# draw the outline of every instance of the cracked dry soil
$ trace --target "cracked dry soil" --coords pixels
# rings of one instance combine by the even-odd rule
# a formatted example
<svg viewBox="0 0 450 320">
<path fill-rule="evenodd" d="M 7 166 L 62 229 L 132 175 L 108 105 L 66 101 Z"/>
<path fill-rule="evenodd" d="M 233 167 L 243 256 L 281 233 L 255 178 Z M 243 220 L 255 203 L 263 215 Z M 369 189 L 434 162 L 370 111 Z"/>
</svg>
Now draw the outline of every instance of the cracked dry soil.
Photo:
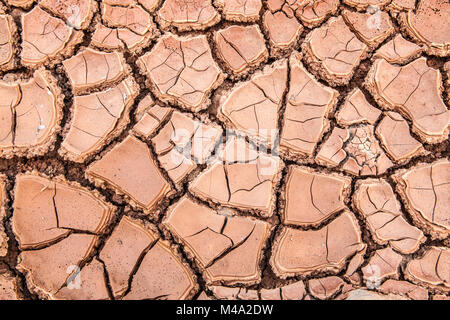
<svg viewBox="0 0 450 320">
<path fill-rule="evenodd" d="M 0 299 L 297 299 L 450 299 L 450 163 L 449 159 L 450 91 L 450 3 L 443 0 L 67 0 L 0 0 Z"/>
</svg>

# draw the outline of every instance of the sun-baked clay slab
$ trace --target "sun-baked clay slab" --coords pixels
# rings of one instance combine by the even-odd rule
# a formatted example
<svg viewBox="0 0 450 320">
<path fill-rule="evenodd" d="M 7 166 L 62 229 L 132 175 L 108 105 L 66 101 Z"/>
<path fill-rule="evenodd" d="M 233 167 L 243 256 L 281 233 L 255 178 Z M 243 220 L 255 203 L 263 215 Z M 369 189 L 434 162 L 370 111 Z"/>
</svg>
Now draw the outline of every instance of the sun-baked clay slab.
<svg viewBox="0 0 450 320">
<path fill-rule="evenodd" d="M 50 179 L 33 172 L 34 173 L 21 174 L 17 176 L 14 191 L 14 198 L 12 222 L 12 228 L 21 249 L 30 249 L 47 245 L 69 235 L 75 231 L 101 235 L 113 217 L 115 208 L 104 200 L 98 192 L 89 190 L 74 182 L 69 182 L 61 177 Z"/>
<path fill-rule="evenodd" d="M 308 284 L 309 290 L 312 296 L 318 299 L 323 300 L 328 299 L 335 295 L 344 285 L 344 281 L 340 278 L 336 276 L 330 276 L 328 277 L 308 280 Z"/>
<path fill-rule="evenodd" d="M 446 0 L 431 0 L 427 1 L 422 1 L 418 3 L 417 8 L 400 13 L 399 19 L 402 29 L 417 42 L 426 46 L 426 52 L 429 54 L 445 57 L 450 53 L 450 25 L 448 22 L 450 19 L 450 3 Z"/>
<path fill-rule="evenodd" d="M 52 64 L 62 57 L 71 53 L 76 45 L 82 41 L 83 34 L 67 25 L 63 20 L 53 17 L 37 5 L 33 10 L 22 15 L 21 21 L 22 25 L 22 47 L 21 60 L 22 64 L 29 66 L 35 66 L 48 62 Z"/>
<path fill-rule="evenodd" d="M 344 171 L 357 176 L 378 175 L 385 173 L 387 169 L 393 166 L 392 162 L 387 156 L 381 147 L 374 134 L 374 127 L 371 125 L 364 125 L 360 126 L 343 129 L 336 127 L 328 138 L 321 146 L 315 160 L 319 164 L 331 167 L 338 167 Z"/>
<path fill-rule="evenodd" d="M 265 67 L 263 71 L 255 73 L 248 81 L 240 83 L 235 86 L 228 92 L 222 95 L 218 116 L 223 121 L 231 128 L 259 142 L 262 142 L 268 145 L 273 145 L 275 139 L 277 139 L 278 116 L 282 103 L 282 99 L 286 89 L 286 83 L 288 75 L 287 60 L 281 60 L 269 66 Z"/>
<path fill-rule="evenodd" d="M 6 0 L 6 3 L 9 5 L 19 7 L 26 9 L 30 8 L 31 6 L 35 1 L 36 0 Z"/>
<path fill-rule="evenodd" d="M 396 12 L 405 10 L 414 9 L 416 4 L 416 1 L 414 0 L 392 0 L 390 4 L 389 5 L 388 9 L 393 10 L 391 11 Z"/>
<path fill-rule="evenodd" d="M 380 292 L 384 294 L 390 294 L 401 295 L 413 300 L 428 300 L 429 295 L 427 289 L 418 286 L 406 281 L 396 280 L 392 279 L 388 279 L 379 287 L 376 289 Z"/>
<path fill-rule="evenodd" d="M 383 11 L 375 10 L 371 13 L 360 13 L 344 10 L 342 14 L 343 18 L 359 38 L 370 47 L 373 48 L 377 46 L 395 32 L 394 27 L 389 17 L 389 14 Z"/>
<path fill-rule="evenodd" d="M 308 64 L 316 75 L 325 80 L 332 86 L 345 85 L 349 82 L 360 61 L 365 58 L 368 50 L 367 45 L 362 42 L 352 33 L 343 20 L 342 16 L 330 18 L 327 23 L 309 33 L 306 38 L 302 46 L 302 51 Z"/>
<path fill-rule="evenodd" d="M 283 224 L 293 224 L 302 226 L 317 225 L 328 219 L 334 214 L 344 209 L 345 207 L 344 201 L 350 192 L 351 179 L 346 177 L 335 174 L 327 174 L 305 167 L 290 166 L 285 184 L 285 188 L 283 196 L 284 200 L 283 219 Z"/>
<path fill-rule="evenodd" d="M 17 294 L 17 279 L 8 273 L 1 273 L 0 276 L 0 301 L 20 300 Z"/>
<path fill-rule="evenodd" d="M 392 294 L 385 295 L 371 290 L 363 289 L 359 288 L 361 289 L 355 289 L 348 292 L 347 292 L 339 297 L 342 299 L 349 300 L 372 300 L 370 301 L 379 300 L 409 300 L 408 298 L 400 295 Z"/>
<path fill-rule="evenodd" d="M 384 6 L 390 2 L 390 0 L 343 0 L 344 3 L 355 8 L 359 10 L 365 10 L 369 7 L 372 7 L 379 8 Z"/>
<path fill-rule="evenodd" d="M 129 111 L 139 90 L 138 86 L 131 78 L 127 78 L 116 86 L 108 89 L 104 91 L 88 95 L 74 97 L 72 120 L 67 133 L 63 141 L 59 150 L 60 154 L 73 161 L 82 162 L 88 157 L 94 154 L 104 145 L 119 134 L 129 122 Z"/>
<path fill-rule="evenodd" d="M 317 230 L 310 230 L 306 231 L 284 227 L 277 236 L 274 243 L 270 260 L 271 267 L 277 275 L 282 278 L 298 275 L 307 275 L 316 272 L 339 272 L 344 266 L 348 258 L 357 252 L 361 251 L 365 246 L 362 242 L 359 226 L 357 220 L 349 211 L 345 212 L 325 226 Z"/>
<path fill-rule="evenodd" d="M 103 264 L 95 258 L 81 269 L 74 266 L 69 266 L 67 269 L 69 274 L 74 269 L 74 274 L 70 276 L 66 282 L 66 285 L 51 297 L 57 300 L 108 300 L 109 298 L 106 280 L 104 273 Z"/>
<path fill-rule="evenodd" d="M 407 279 L 413 282 L 427 287 L 434 288 L 448 292 L 450 291 L 450 250 L 445 247 L 430 247 L 424 254 L 422 257 L 410 261 L 406 266 L 404 273 Z"/>
<path fill-rule="evenodd" d="M 3 71 L 11 69 L 15 66 L 15 55 L 16 47 L 14 43 L 17 41 L 17 29 L 12 17 L 7 15 L 0 14 L 0 71 Z"/>
<path fill-rule="evenodd" d="M 128 197 L 131 204 L 136 207 L 143 209 L 146 213 L 158 211 L 158 203 L 171 192 L 170 184 L 166 181 L 156 164 L 147 145 L 131 135 L 110 150 L 99 160 L 91 164 L 86 171 L 86 176 L 97 185 L 111 187 L 115 191 Z"/>
<path fill-rule="evenodd" d="M 257 25 L 241 26 L 233 25 L 223 29 L 222 29 L 214 33 L 214 39 L 216 46 L 217 55 L 222 61 L 227 71 L 234 75 L 241 75 L 245 74 L 251 69 L 259 65 L 268 58 L 268 51 L 265 45 L 264 37 Z"/>
<path fill-rule="evenodd" d="M 137 35 L 144 36 L 154 35 L 156 29 L 151 15 L 142 7 L 133 1 L 131 4 L 126 7 L 111 5 L 103 2 L 101 6 L 102 21 L 104 22 L 107 27 L 114 28 L 122 28 L 130 31 Z"/>
<path fill-rule="evenodd" d="M 441 97 L 442 85 L 442 79 L 440 71 L 427 66 L 426 58 L 420 58 L 404 66 L 398 66 L 390 64 L 383 59 L 376 60 L 369 73 L 366 79 L 365 86 L 370 92 L 381 106 L 388 109 L 400 112 L 412 121 L 412 129 L 424 142 L 433 143 L 442 141 L 448 138 L 448 130 L 450 122 L 450 111 L 448 111 Z"/>
<path fill-rule="evenodd" d="M 314 1 L 304 1 L 303 2 L 307 4 L 306 5 L 296 10 L 296 16 L 301 20 L 302 24 L 310 28 L 316 27 L 322 23 L 325 19 L 331 15 L 335 14 L 338 8 L 339 4 L 339 0 L 316 0 Z M 297 1 L 297 3 L 302 2 L 302 1 Z"/>
<path fill-rule="evenodd" d="M 262 289 L 258 292 L 260 292 L 261 300 L 300 300 L 304 299 L 307 294 L 303 281 L 298 281 L 287 285 L 283 286 L 279 288 L 271 289 Z"/>
<path fill-rule="evenodd" d="M 367 123 L 373 125 L 378 119 L 381 114 L 380 110 L 370 104 L 365 97 L 363 92 L 358 88 L 356 88 L 350 92 L 346 98 L 343 104 L 339 109 L 335 116 L 337 123 L 343 126 L 348 126 L 356 124 Z"/>
<path fill-rule="evenodd" d="M 121 80 L 128 72 L 129 67 L 128 67 L 122 54 L 118 52 L 107 53 L 95 50 L 90 48 L 86 48 L 76 55 L 62 62 L 72 86 L 72 88 L 75 94 L 81 94 L 86 93 L 89 89 L 106 87 Z"/>
<path fill-rule="evenodd" d="M 206 124 L 198 120 L 193 118 L 189 115 L 174 111 L 169 121 L 152 140 L 153 145 L 159 161 L 161 165 L 167 172 L 170 178 L 177 184 L 181 182 L 190 172 L 196 168 L 198 164 L 203 164 L 207 162 L 222 134 L 222 129 L 218 126 L 214 124 Z"/>
<path fill-rule="evenodd" d="M 226 144 L 222 159 L 217 159 L 190 184 L 189 189 L 194 194 L 203 199 L 226 206 L 230 206 L 242 210 L 249 211 L 255 214 L 267 217 L 272 215 L 275 203 L 274 187 L 279 181 L 283 164 L 279 158 L 258 152 L 251 147 L 242 139 L 233 138 Z"/>
<path fill-rule="evenodd" d="M 0 103 L 0 155 L 5 156 L 9 158 L 15 155 L 26 156 L 41 155 L 54 148 L 54 144 L 57 134 L 60 130 L 60 122 L 63 116 L 62 114 L 63 96 L 60 89 L 57 85 L 57 81 L 48 70 L 38 69 L 29 80 L 20 80 L 12 82 L 0 81 L 0 95 L 3 99 Z"/>
<path fill-rule="evenodd" d="M 407 122 L 400 114 L 393 112 L 386 112 L 376 129 L 376 134 L 384 148 L 394 161 L 398 163 L 404 163 L 409 161 L 413 157 L 425 154 L 426 152 L 421 143 L 411 136 L 409 126 Z"/>
<path fill-rule="evenodd" d="M 356 208 L 363 216 L 375 242 L 382 245 L 388 244 L 396 250 L 404 254 L 410 254 L 416 251 L 419 247 L 426 239 L 421 230 L 414 226 L 408 223 L 402 214 L 400 204 L 396 198 L 390 185 L 384 180 L 370 179 L 356 182 L 356 190 L 353 196 L 353 203 Z"/>
<path fill-rule="evenodd" d="M 361 268 L 363 275 L 363 279 L 367 287 L 371 289 L 377 288 L 385 279 L 390 278 L 398 279 L 399 275 L 399 267 L 402 261 L 402 256 L 394 251 L 389 247 L 375 251 L 374 255 L 370 258 L 368 264 Z"/>
<path fill-rule="evenodd" d="M 87 29 L 89 26 L 91 21 L 94 14 L 97 10 L 97 5 L 95 1 L 91 0 L 63 0 L 65 1 L 57 0 L 42 0 L 38 2 L 40 7 L 49 11 L 54 15 L 66 21 L 66 24 L 70 27 L 77 29 Z"/>
<path fill-rule="evenodd" d="M 58 300 L 109 300 L 109 297 L 103 264 L 96 258 L 95 258 L 79 270 L 75 269 L 75 275 L 68 279 L 67 285 L 62 288 L 53 297 Z"/>
<path fill-rule="evenodd" d="M 174 103 L 182 107 L 196 112 L 206 108 L 209 103 L 209 96 L 210 92 L 222 83 L 224 76 L 213 59 L 206 37 L 202 35 L 193 37 L 180 37 L 171 34 L 167 34 L 158 40 L 157 44 L 152 49 L 152 50 L 139 58 L 138 63 L 142 73 L 148 77 L 151 86 L 155 95 L 166 102 Z"/>
<path fill-rule="evenodd" d="M 124 216 L 116 227 L 111 235 L 107 240 L 99 256 L 104 263 L 108 274 L 112 292 L 116 298 L 124 293 L 128 288 L 131 275 L 133 270 L 137 264 L 140 257 L 144 252 L 144 250 L 148 249 L 155 244 L 158 238 L 155 234 L 146 229 L 143 224 L 126 216 Z"/>
<path fill-rule="evenodd" d="M 284 154 L 288 157 L 294 158 L 311 156 L 318 141 L 322 138 L 323 134 L 328 128 L 329 124 L 327 118 L 327 116 L 337 103 L 338 92 L 321 84 L 307 71 L 300 61 L 298 55 L 294 53 L 290 59 L 290 87 L 287 96 L 287 104 L 282 122 L 282 128 L 280 140 L 280 152 Z"/>
<path fill-rule="evenodd" d="M 292 47 L 295 46 L 304 28 L 298 21 L 295 16 L 295 12 L 287 4 L 282 6 L 280 9 L 278 6 L 279 0 L 270 0 L 267 4 L 268 8 L 263 15 L 263 25 L 264 29 L 268 35 L 271 47 L 271 54 L 276 54 Z"/>
<path fill-rule="evenodd" d="M 161 242 L 155 228 L 149 224 L 124 216 L 114 230 L 101 251 L 99 257 L 104 263 L 114 297 L 119 299 L 125 294 L 127 298 L 149 299 L 159 297 L 163 299 L 181 299 L 188 298 L 196 286 L 194 277 L 181 260 L 175 250 L 171 249 Z M 159 256 L 160 260 L 150 261 Z M 166 272 L 162 272 L 164 267 L 167 267 Z M 146 282 L 138 282 L 144 278 Z"/>
<path fill-rule="evenodd" d="M 208 286 L 208 288 L 213 294 L 216 299 L 221 300 L 306 300 L 308 296 L 306 292 L 305 285 L 302 280 L 276 288 L 270 289 L 264 289 L 264 288 L 257 290 L 236 287 L 214 286 Z"/>
<path fill-rule="evenodd" d="M 130 291 L 125 295 L 124 300 L 137 300 L 150 299 L 173 300 L 191 300 L 197 287 L 196 278 L 193 274 L 187 263 L 182 260 L 177 248 L 173 247 L 167 242 L 160 239 L 145 255 L 141 263 L 139 268 L 133 278 Z"/>
<path fill-rule="evenodd" d="M 220 21 L 220 16 L 212 4 L 212 0 L 168 0 L 163 3 L 161 8 L 158 12 L 159 23 L 162 28 L 173 27 L 177 28 L 179 31 L 194 30 L 203 30 L 216 24 Z"/>
<path fill-rule="evenodd" d="M 0 257 L 4 257 L 7 253 L 8 245 L 8 240 L 9 240 L 4 228 L 4 219 L 6 219 L 6 208 L 5 208 L 7 200 L 6 193 L 6 179 L 7 179 L 5 175 L 0 174 Z"/>
<path fill-rule="evenodd" d="M 373 56 L 373 58 L 381 58 L 387 61 L 392 64 L 403 64 L 407 63 L 416 58 L 423 52 L 423 48 L 418 45 L 403 38 L 401 34 L 397 34 L 393 39 L 389 41 L 378 49 Z"/>
<path fill-rule="evenodd" d="M 18 262 L 17 269 L 25 274 L 28 287 L 33 292 L 43 298 L 47 298 L 56 299 L 56 295 L 61 288 L 73 284 L 71 280 L 76 281 L 74 278 L 80 266 L 88 257 L 93 251 L 94 247 L 98 241 L 98 237 L 93 235 L 81 233 L 75 233 L 53 245 L 37 250 L 23 251 L 18 258 Z"/>
<path fill-rule="evenodd" d="M 218 300 L 258 300 L 258 290 L 236 287 L 214 286 L 209 286 L 208 288 L 212 293 L 214 297 Z"/>
<path fill-rule="evenodd" d="M 177 204 L 170 209 L 163 223 L 172 233 L 198 261 L 204 269 L 208 283 L 225 283 L 229 284 L 240 283 L 251 284 L 258 283 L 262 277 L 259 267 L 265 245 L 270 229 L 269 224 L 249 218 L 225 215 L 199 204 L 184 196 Z"/>
<path fill-rule="evenodd" d="M 133 52 L 140 53 L 142 49 L 150 44 L 151 40 L 154 36 L 153 32 L 149 32 L 143 36 L 137 34 L 130 30 L 126 28 L 110 28 L 98 23 L 92 36 L 91 41 L 91 45 L 102 50 L 107 50 L 109 51 L 114 50 L 127 49 Z"/>
<path fill-rule="evenodd" d="M 223 18 L 226 20 L 233 21 L 247 22 L 259 20 L 259 15 L 262 5 L 261 0 L 214 0 L 214 5 L 219 8 Z"/>
<path fill-rule="evenodd" d="M 416 224 L 433 237 L 440 238 L 447 238 L 450 234 L 450 214 L 449 210 L 450 204 L 450 198 L 448 197 L 450 190 L 450 162 L 444 159 L 430 164 L 419 164 L 407 170 L 401 170 L 392 177 L 396 183 L 396 188 L 402 198 L 408 212 Z"/>
<path fill-rule="evenodd" d="M 172 111 L 171 108 L 158 105 L 153 100 L 150 95 L 146 95 L 139 103 L 136 109 L 135 114 L 135 118 L 137 122 L 133 128 L 133 132 L 138 135 L 144 137 L 149 137 L 154 134 L 158 127 L 170 116 Z"/>
</svg>

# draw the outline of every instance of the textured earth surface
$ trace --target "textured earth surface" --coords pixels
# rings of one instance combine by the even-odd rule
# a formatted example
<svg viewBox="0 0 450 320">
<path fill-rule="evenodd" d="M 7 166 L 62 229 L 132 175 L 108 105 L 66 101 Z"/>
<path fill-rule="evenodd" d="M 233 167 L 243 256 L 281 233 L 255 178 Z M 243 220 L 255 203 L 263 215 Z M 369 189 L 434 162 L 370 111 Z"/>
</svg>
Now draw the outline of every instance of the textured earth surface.
<svg viewBox="0 0 450 320">
<path fill-rule="evenodd" d="M 441 0 L 0 0 L 0 299 L 306 299 L 449 299 L 450 289 L 450 23 L 450 2 Z"/>
</svg>

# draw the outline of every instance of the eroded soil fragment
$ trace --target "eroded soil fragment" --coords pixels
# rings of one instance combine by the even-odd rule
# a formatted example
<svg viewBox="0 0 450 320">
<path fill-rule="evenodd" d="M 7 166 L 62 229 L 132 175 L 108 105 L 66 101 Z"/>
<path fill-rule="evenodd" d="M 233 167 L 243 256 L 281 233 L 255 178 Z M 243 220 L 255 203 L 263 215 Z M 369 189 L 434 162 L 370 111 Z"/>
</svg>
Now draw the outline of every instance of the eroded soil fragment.
<svg viewBox="0 0 450 320">
<path fill-rule="evenodd" d="M 345 282 L 340 278 L 336 276 L 330 276 L 324 278 L 312 279 L 308 281 L 309 285 L 309 289 L 312 295 L 316 298 L 322 300 L 329 299 L 334 295 L 341 289 Z"/>
<path fill-rule="evenodd" d="M 137 123 L 133 128 L 133 132 L 138 135 L 144 137 L 148 137 L 152 135 L 156 130 L 162 122 L 164 122 L 171 113 L 171 108 L 165 107 L 159 105 L 154 102 L 150 95 L 146 95 L 139 103 L 137 108 L 135 112 L 135 116 Z"/>
<path fill-rule="evenodd" d="M 224 64 L 226 68 L 231 74 L 238 75 L 246 74 L 251 69 L 259 65 L 267 59 L 268 54 L 263 35 L 257 25 L 241 26 L 233 25 L 214 33 L 214 39 L 216 46 L 217 54 Z"/>
<path fill-rule="evenodd" d="M 105 23 L 107 27 L 113 28 L 126 29 L 137 35 L 142 36 L 152 35 L 155 31 L 155 26 L 151 15 L 141 6 L 133 1 L 126 6 L 120 6 L 108 4 L 104 0 L 101 6 L 102 19 Z"/>
<path fill-rule="evenodd" d="M 34 72 L 33 77 L 27 80 L 20 80 L 12 82 L 0 81 L 0 95 L 3 99 L 0 103 L 0 155 L 5 156 L 9 158 L 15 155 L 21 155 L 30 156 L 43 154 L 54 147 L 57 132 L 60 130 L 60 123 L 62 116 L 62 108 L 63 100 L 61 90 L 57 85 L 56 80 L 49 71 L 40 69 Z"/>
<path fill-rule="evenodd" d="M 359 88 L 356 88 L 350 92 L 342 106 L 339 109 L 335 116 L 338 124 L 344 126 L 348 126 L 356 124 L 367 123 L 373 125 L 378 119 L 382 112 L 368 102 L 363 93 Z"/>
<path fill-rule="evenodd" d="M 442 83 L 440 71 L 427 66 L 426 58 L 420 58 L 404 66 L 399 66 L 390 64 L 383 59 L 376 60 L 369 73 L 365 83 L 366 87 L 371 93 L 379 104 L 387 109 L 397 111 L 403 114 L 412 121 L 412 129 L 424 142 L 433 143 L 439 142 L 448 138 L 448 129 L 450 121 L 450 113 L 447 109 L 441 97 Z"/>
<path fill-rule="evenodd" d="M 261 0 L 215 0 L 214 4 L 221 9 L 221 12 L 224 19 L 232 21 L 239 21 L 246 22 L 255 21 L 259 20 L 259 13 L 261 9 L 262 5 Z"/>
<path fill-rule="evenodd" d="M 370 125 L 362 125 L 364 126 L 352 127 L 345 129 L 335 128 L 327 140 L 322 144 L 316 157 L 316 161 L 320 164 L 332 167 L 339 167 L 350 174 L 362 176 L 367 175 L 377 175 L 385 173 L 393 164 L 381 147 L 374 134 L 374 128 Z"/>
<path fill-rule="evenodd" d="M 263 24 L 264 28 L 267 33 L 270 40 L 271 48 L 274 53 L 293 47 L 296 43 L 300 35 L 303 30 L 303 26 L 299 23 L 294 14 L 294 11 L 286 4 L 281 8 L 278 7 L 279 0 L 270 0 L 267 5 L 269 10 L 266 11 L 263 16 Z"/>
<path fill-rule="evenodd" d="M 162 37 L 151 51 L 139 58 L 138 63 L 143 73 L 149 78 L 151 85 L 156 96 L 165 101 L 177 104 L 185 108 L 195 112 L 206 108 L 209 102 L 209 95 L 211 91 L 219 85 L 223 79 L 223 75 L 213 58 L 207 41 L 205 36 L 185 37 L 180 37 L 169 34 Z"/>
<path fill-rule="evenodd" d="M 280 277 L 284 278 L 297 275 L 307 275 L 316 272 L 339 272 L 345 265 L 347 259 L 357 252 L 361 251 L 366 245 L 362 243 L 360 231 L 357 220 L 349 211 L 346 211 L 328 224 L 317 230 L 310 230 L 306 231 L 285 227 L 281 231 L 276 238 L 272 251 L 272 255 L 270 259 L 270 263 L 275 273 Z"/>
<path fill-rule="evenodd" d="M 315 171 L 307 167 L 300 167 L 290 166 L 287 177 L 284 197 L 285 199 L 283 221 L 286 224 L 294 224 L 304 226 L 313 225 L 317 225 L 326 220 L 334 214 L 345 208 L 344 200 L 350 191 L 350 187 L 351 179 L 335 174 L 327 174 Z"/>
<path fill-rule="evenodd" d="M 450 291 L 450 250 L 445 247 L 430 247 L 421 258 L 417 258 L 411 261 L 406 265 L 405 274 L 406 278 L 416 283 L 427 286 L 431 288 L 436 288 L 448 292 Z"/>
<path fill-rule="evenodd" d="M 100 253 L 100 257 L 104 264 L 109 277 L 112 292 L 116 299 L 121 298 L 125 295 L 125 299 L 185 299 L 191 296 L 193 290 L 196 286 L 194 282 L 195 279 L 175 250 L 171 249 L 164 241 L 160 240 L 159 236 L 154 227 L 149 224 L 124 216 L 116 227 Z"/>
<path fill-rule="evenodd" d="M 212 0 L 168 0 L 163 3 L 161 8 L 158 12 L 159 23 L 164 28 L 171 26 L 176 27 L 179 31 L 192 30 L 203 30 L 214 25 L 220 21 L 220 16 L 212 5 Z"/>
<path fill-rule="evenodd" d="M 30 66 L 36 66 L 40 64 L 50 62 L 51 63 L 63 56 L 70 54 L 76 45 L 82 41 L 82 33 L 70 27 L 62 20 L 52 16 L 38 6 L 32 10 L 22 15 L 22 51 L 21 60 L 22 64 Z"/>
<path fill-rule="evenodd" d="M 374 255 L 369 259 L 369 263 L 362 268 L 363 278 L 365 282 L 367 287 L 371 289 L 378 287 L 385 279 L 390 278 L 398 279 L 399 275 L 399 267 L 402 261 L 402 256 L 394 251 L 393 249 L 389 247 L 375 251 Z"/>
<path fill-rule="evenodd" d="M 149 45 L 151 41 L 158 33 L 151 17 L 148 12 L 152 12 L 156 7 L 157 1 L 151 0 L 147 1 L 123 1 L 119 2 L 113 1 L 102 1 L 102 23 L 98 22 L 92 35 L 91 44 L 101 49 L 113 50 L 114 49 L 127 49 L 133 52 L 139 52 L 145 47 Z"/>
<path fill-rule="evenodd" d="M 367 45 L 362 42 L 352 33 L 343 20 L 342 15 L 337 18 L 330 18 L 327 23 L 308 34 L 302 47 L 302 51 L 305 55 L 306 60 L 311 67 L 315 74 L 333 86 L 344 85 L 348 83 L 360 61 L 365 58 L 368 50 Z"/>
<path fill-rule="evenodd" d="M 97 152 L 102 146 L 120 133 L 129 121 L 129 110 L 133 103 L 138 93 L 138 86 L 131 78 L 127 78 L 116 86 L 108 89 L 104 91 L 88 95 L 74 97 L 72 120 L 68 131 L 61 146 L 59 153 L 73 161 L 80 162 Z"/>
<path fill-rule="evenodd" d="M 300 300 L 304 299 L 307 294 L 303 281 L 298 281 L 288 285 L 273 289 L 261 289 L 260 292 L 261 300 Z"/>
<path fill-rule="evenodd" d="M 229 206 L 243 210 L 250 211 L 256 214 L 267 217 L 272 215 L 275 203 L 274 186 L 278 183 L 282 166 L 281 160 L 277 157 L 258 152 L 251 147 L 242 139 L 233 139 L 226 144 L 222 159 L 217 159 L 190 184 L 189 188 L 191 192 L 203 199 Z"/>
<path fill-rule="evenodd" d="M 105 185 L 113 188 L 117 193 L 125 195 L 130 201 L 133 206 L 139 207 L 146 212 L 154 211 L 158 209 L 157 205 L 171 190 L 170 184 L 165 179 L 159 170 L 153 158 L 147 145 L 131 135 L 106 153 L 102 158 L 89 166 L 86 172 L 87 177 L 98 185 Z"/>
<path fill-rule="evenodd" d="M 418 45 L 403 38 L 401 34 L 397 34 L 393 39 L 389 41 L 378 49 L 375 53 L 373 57 L 376 58 L 382 58 L 392 64 L 403 64 L 409 62 L 413 59 L 417 57 L 422 53 L 423 49 Z"/>
<path fill-rule="evenodd" d="M 418 286 L 413 284 L 406 281 L 396 280 L 392 279 L 388 279 L 379 287 L 376 289 L 384 294 L 390 294 L 401 295 L 413 300 L 428 300 L 429 295 L 427 289 Z"/>
<path fill-rule="evenodd" d="M 90 89 L 108 86 L 121 80 L 126 74 L 128 70 L 125 60 L 122 54 L 118 52 L 106 53 L 95 50 L 90 48 L 86 48 L 76 55 L 64 61 L 63 62 L 64 68 L 67 74 L 75 94 L 81 94 L 85 93 Z"/>
<path fill-rule="evenodd" d="M 16 27 L 13 20 L 12 16 L 0 14 L 0 71 L 4 71 L 12 68 L 15 64 L 14 56 L 16 48 L 14 44 L 16 33 Z"/>
<path fill-rule="evenodd" d="M 206 163 L 215 148 L 216 144 L 220 138 L 223 130 L 218 126 L 213 124 L 206 124 L 200 121 L 178 111 L 174 111 L 169 121 L 152 140 L 152 143 L 161 165 L 167 172 L 170 178 L 176 183 L 181 182 L 197 165 Z"/>
<path fill-rule="evenodd" d="M 13 207 L 14 211 L 12 219 L 12 228 L 21 249 L 30 249 L 45 246 L 70 235 L 74 232 L 78 232 L 98 235 L 102 234 L 113 217 L 115 208 L 100 197 L 98 192 L 89 190 L 73 182 L 67 182 L 61 177 L 52 179 L 32 173 L 18 175 L 14 191 L 15 198 Z"/>
<path fill-rule="evenodd" d="M 40 7 L 49 11 L 54 15 L 64 20 L 68 26 L 77 29 L 84 29 L 88 28 L 94 14 L 97 10 L 97 4 L 92 0 L 63 0 L 65 1 L 57 0 L 40 0 L 39 3 Z"/>
<path fill-rule="evenodd" d="M 374 10 L 374 12 L 363 13 L 359 13 L 346 10 L 343 13 L 343 17 L 347 23 L 351 26 L 357 36 L 365 43 L 372 48 L 377 46 L 390 36 L 394 31 L 393 23 L 390 21 L 389 14 L 383 11 L 378 10 Z"/>
<path fill-rule="evenodd" d="M 280 151 L 290 157 L 306 157 L 311 156 L 318 141 L 322 138 L 323 134 L 328 128 L 328 123 L 327 116 L 332 109 L 336 105 L 338 93 L 337 91 L 321 84 L 309 73 L 306 70 L 300 61 L 299 57 L 293 54 L 290 59 L 290 87 L 287 96 L 287 105 L 284 114 L 283 123 L 280 140 Z"/>
<path fill-rule="evenodd" d="M 426 45 L 426 50 L 428 54 L 436 55 L 444 57 L 448 55 L 450 51 L 450 25 L 448 22 L 450 19 L 450 3 L 445 0 L 430 0 L 425 2 L 418 2 L 417 10 L 415 9 L 400 13 L 400 21 L 403 29 L 415 40 L 419 43 Z"/>
<path fill-rule="evenodd" d="M 256 220 L 250 218 L 226 215 L 199 204 L 184 196 L 175 206 L 171 208 L 168 215 L 163 222 L 177 239 L 181 241 L 204 269 L 208 283 L 243 283 L 250 284 L 259 283 L 261 276 L 259 266 L 266 240 L 269 234 L 270 227 L 267 223 Z"/>
<path fill-rule="evenodd" d="M 375 241 L 383 245 L 388 243 L 396 250 L 404 254 L 409 254 L 416 251 L 421 243 L 426 239 L 421 230 L 416 227 L 409 224 L 402 214 L 400 204 L 396 198 L 390 185 L 384 180 L 368 179 L 370 180 L 358 181 L 356 185 L 356 190 L 353 197 L 354 204 L 358 211 L 363 215 Z"/>
<path fill-rule="evenodd" d="M 449 197 L 450 189 L 450 162 L 447 160 L 442 160 L 429 164 L 420 164 L 408 170 L 402 170 L 397 173 L 393 177 L 397 184 L 396 187 L 404 202 L 409 213 L 413 219 L 426 233 L 438 238 L 444 238 L 450 236 L 450 218 L 449 211 L 450 201 Z"/>
<path fill-rule="evenodd" d="M 34 293 L 45 299 L 57 299 L 57 295 L 60 290 L 70 285 L 75 279 L 81 266 L 92 252 L 94 247 L 98 241 L 98 237 L 90 234 L 82 233 L 74 233 L 52 245 L 38 250 L 24 251 L 19 255 L 17 268 L 26 275 L 27 285 Z"/>
<path fill-rule="evenodd" d="M 397 162 L 402 163 L 407 162 L 411 157 L 426 153 L 421 143 L 411 136 L 409 127 L 407 122 L 400 114 L 393 112 L 387 112 L 376 128 L 376 133 L 379 138 L 381 143 L 385 148 L 386 152 Z"/>
<path fill-rule="evenodd" d="M 325 19 L 331 15 L 336 13 L 339 5 L 339 0 L 323 0 L 307 1 L 303 1 L 297 0 L 296 3 L 302 5 L 302 2 L 307 4 L 296 10 L 296 16 L 301 20 L 302 24 L 310 28 L 316 27 L 322 23 Z"/>
<path fill-rule="evenodd" d="M 16 292 L 17 288 L 17 279 L 9 274 L 10 273 L 0 273 L 0 299 L 1 301 L 14 300 L 18 300 L 18 297 Z"/>
<path fill-rule="evenodd" d="M 252 76 L 250 80 L 237 85 L 231 89 L 229 94 L 224 94 L 222 100 L 219 110 L 219 118 L 228 124 L 229 127 L 234 129 L 261 142 L 272 145 L 277 137 L 278 117 L 284 93 L 286 89 L 287 73 L 287 61 L 283 60 L 265 68 L 262 72 L 256 73 Z"/>
</svg>

